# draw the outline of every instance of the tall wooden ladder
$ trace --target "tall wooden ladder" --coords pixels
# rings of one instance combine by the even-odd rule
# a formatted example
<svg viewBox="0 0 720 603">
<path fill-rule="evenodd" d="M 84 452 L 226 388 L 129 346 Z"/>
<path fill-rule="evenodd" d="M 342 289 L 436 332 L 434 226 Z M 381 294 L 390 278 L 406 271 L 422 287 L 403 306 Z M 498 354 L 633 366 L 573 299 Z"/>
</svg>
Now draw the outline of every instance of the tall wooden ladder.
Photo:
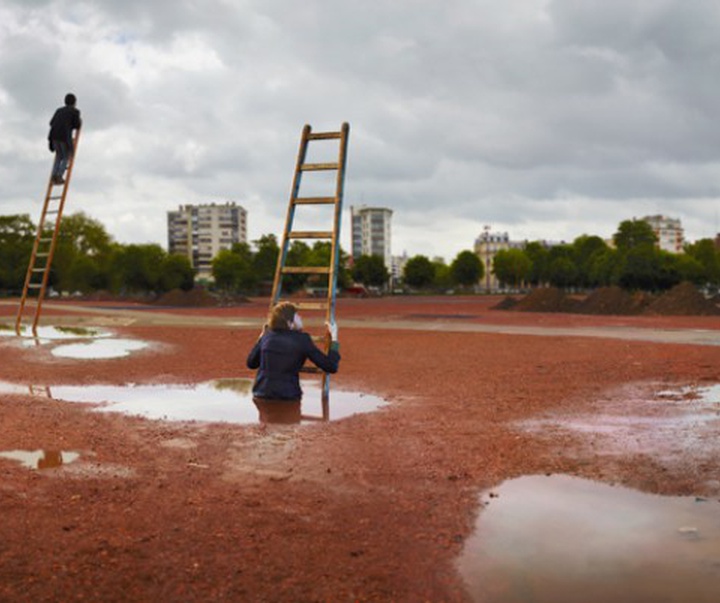
<svg viewBox="0 0 720 603">
<path fill-rule="evenodd" d="M 338 268 L 340 256 L 340 235 L 344 184 L 349 133 L 349 124 L 344 122 L 338 132 L 312 132 L 311 125 L 305 125 L 302 132 L 284 230 L 274 278 L 271 300 L 271 307 L 283 299 L 283 277 L 287 275 L 319 275 L 328 282 L 325 299 L 311 301 L 293 302 L 305 317 L 322 317 L 320 324 L 323 335 L 311 334 L 313 338 L 327 354 L 330 349 L 331 340 L 324 329 L 324 322 L 335 322 L 335 310 Z M 330 263 L 326 266 L 287 266 L 288 252 L 291 242 L 296 240 L 326 240 L 331 242 Z M 334 205 L 332 225 L 330 230 L 299 230 L 293 229 L 297 211 L 301 206 L 310 212 L 309 206 L 329 206 Z M 319 171 L 336 172 L 334 196 L 300 196 L 300 189 L 303 173 Z M 339 140 L 337 161 L 322 163 L 306 163 L 310 142 Z M 329 394 L 330 376 L 314 366 L 305 366 L 300 372 L 322 374 L 322 406 L 324 419 L 329 418 Z"/>
<path fill-rule="evenodd" d="M 22 329 L 22 321 L 26 303 L 31 294 L 37 292 L 32 323 L 32 334 L 37 336 L 37 328 L 46 291 L 53 258 L 55 251 L 63 210 L 69 187 L 80 135 L 79 128 L 74 135 L 73 149 L 64 178 L 64 184 L 54 184 L 51 171 L 43 206 L 38 224 L 37 233 L 32 250 L 16 319 L 15 328 L 16 333 L 20 336 Z"/>
</svg>

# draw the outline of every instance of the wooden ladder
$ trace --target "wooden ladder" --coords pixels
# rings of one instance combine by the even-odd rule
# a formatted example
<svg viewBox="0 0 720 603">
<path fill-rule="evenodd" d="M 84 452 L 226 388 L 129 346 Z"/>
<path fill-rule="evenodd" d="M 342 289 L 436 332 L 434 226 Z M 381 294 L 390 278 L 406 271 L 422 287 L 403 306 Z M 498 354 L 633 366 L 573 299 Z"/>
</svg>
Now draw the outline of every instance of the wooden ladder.
<svg viewBox="0 0 720 603">
<path fill-rule="evenodd" d="M 294 175 L 284 231 L 274 278 L 271 300 L 271 308 L 282 299 L 282 282 L 285 275 L 303 274 L 308 275 L 320 275 L 327 278 L 327 290 L 326 299 L 319 301 L 293 303 L 304 315 L 324 317 L 322 322 L 335 322 L 335 308 L 338 268 L 340 256 L 340 236 L 343 194 L 349 133 L 349 124 L 344 122 L 338 132 L 312 132 L 311 125 L 305 125 L 302 132 Z M 327 240 L 331 242 L 330 262 L 329 266 L 288 266 L 286 262 L 291 240 Z M 297 207 L 334 205 L 332 229 L 328 230 L 310 230 L 300 231 L 293 228 Z M 300 197 L 300 189 L 303 173 L 315 171 L 336 171 L 334 196 L 326 196 Z M 310 142 L 333 140 L 339 140 L 339 148 L 336 162 L 322 163 L 305 163 Z M 303 373 L 322 373 L 322 399 L 323 417 L 327 420 L 329 411 L 329 390 L 330 376 L 314 366 L 307 366 L 302 369 Z M 325 353 L 329 352 L 331 342 L 328 334 L 312 336 L 315 341 L 322 342 Z"/>
<path fill-rule="evenodd" d="M 28 267 L 15 325 L 15 332 L 20 336 L 22 329 L 22 321 L 26 303 L 30 292 L 37 292 L 32 328 L 33 335 L 37 336 L 37 328 L 46 291 L 53 258 L 55 251 L 64 206 L 69 187 L 80 135 L 79 128 L 74 135 L 73 148 L 66 172 L 64 184 L 54 184 L 52 176 L 52 171 L 48 183 L 45 198 Z"/>
</svg>

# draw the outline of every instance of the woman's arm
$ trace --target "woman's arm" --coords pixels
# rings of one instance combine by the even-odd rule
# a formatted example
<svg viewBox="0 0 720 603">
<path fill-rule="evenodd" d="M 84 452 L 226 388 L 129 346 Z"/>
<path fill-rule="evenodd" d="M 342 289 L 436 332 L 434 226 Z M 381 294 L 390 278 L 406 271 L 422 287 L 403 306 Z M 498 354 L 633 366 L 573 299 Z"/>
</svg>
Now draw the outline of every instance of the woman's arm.
<svg viewBox="0 0 720 603">
<path fill-rule="evenodd" d="M 259 368 L 260 364 L 260 357 L 261 339 L 258 339 L 248 355 L 246 362 L 246 366 L 250 369 L 255 369 Z"/>
<path fill-rule="evenodd" d="M 327 355 L 318 348 L 313 342 L 310 336 L 306 334 L 307 339 L 306 348 L 306 353 L 309 359 L 320 369 L 328 373 L 336 373 L 339 367 L 339 362 L 341 358 L 338 350 L 339 348 L 337 342 L 333 342 Z"/>
</svg>

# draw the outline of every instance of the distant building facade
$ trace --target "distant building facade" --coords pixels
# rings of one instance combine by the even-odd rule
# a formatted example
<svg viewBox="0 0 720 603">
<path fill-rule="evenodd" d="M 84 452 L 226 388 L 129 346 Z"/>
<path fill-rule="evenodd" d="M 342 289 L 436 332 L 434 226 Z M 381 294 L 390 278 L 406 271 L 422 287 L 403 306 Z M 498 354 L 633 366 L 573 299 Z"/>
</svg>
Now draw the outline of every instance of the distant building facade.
<svg viewBox="0 0 720 603">
<path fill-rule="evenodd" d="M 393 264 L 391 250 L 391 220 L 393 212 L 387 208 L 362 206 L 358 208 L 351 206 L 352 254 L 353 258 L 357 258 L 363 255 L 377 255 L 383 258 L 384 263 L 388 270 L 392 271 Z"/>
<path fill-rule="evenodd" d="M 219 251 L 231 248 L 234 243 L 247 242 L 247 210 L 233 202 L 218 204 L 214 203 L 195 205 L 180 205 L 178 210 L 167 213 L 168 234 L 168 250 L 171 254 L 175 253 L 187 256 L 196 272 L 198 279 L 211 279 L 212 260 Z"/>
<path fill-rule="evenodd" d="M 651 216 L 647 216 L 641 219 L 650 225 L 658 239 L 657 246 L 661 249 L 673 253 L 679 253 L 683 252 L 684 238 L 684 231 L 681 225 L 680 219 L 671 218 L 661 215 L 655 215 Z"/>
<path fill-rule="evenodd" d="M 508 232 L 490 232 L 489 226 L 485 228 L 482 234 L 475 239 L 474 250 L 484 266 L 485 274 L 480 286 L 489 292 L 497 291 L 501 286 L 493 271 L 493 264 L 495 256 L 499 250 L 518 249 L 523 249 L 528 241 L 511 241 Z"/>
</svg>

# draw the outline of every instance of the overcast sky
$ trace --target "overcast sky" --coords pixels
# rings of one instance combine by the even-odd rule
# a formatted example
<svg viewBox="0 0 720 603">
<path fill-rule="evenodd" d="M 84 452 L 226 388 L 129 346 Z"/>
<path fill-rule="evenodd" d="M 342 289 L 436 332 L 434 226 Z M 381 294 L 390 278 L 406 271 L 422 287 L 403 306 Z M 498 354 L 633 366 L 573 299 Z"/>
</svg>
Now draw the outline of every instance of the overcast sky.
<svg viewBox="0 0 720 603">
<path fill-rule="evenodd" d="M 120 243 L 166 242 L 167 211 L 185 203 L 236 201 L 249 211 L 249 239 L 282 231 L 301 130 L 306 122 L 316 130 L 337 130 L 344 121 L 351 126 L 344 204 L 384 206 L 393 209 L 393 252 L 452 258 L 461 250 L 470 249 L 485 225 L 518 239 L 572 240 L 581 233 L 610 237 L 621 220 L 659 213 L 681 219 L 689 240 L 714 236 L 719 229 L 720 171 L 720 3 L 715 0 L 171 0 L 0 0 L 0 214 L 28 213 L 37 222 L 52 158 L 46 143 L 49 119 L 68 91 L 76 93 L 84 125 L 66 212 L 82 211 L 99 220 Z M 349 251 L 349 213 L 343 222 L 343 247 Z"/>
</svg>

